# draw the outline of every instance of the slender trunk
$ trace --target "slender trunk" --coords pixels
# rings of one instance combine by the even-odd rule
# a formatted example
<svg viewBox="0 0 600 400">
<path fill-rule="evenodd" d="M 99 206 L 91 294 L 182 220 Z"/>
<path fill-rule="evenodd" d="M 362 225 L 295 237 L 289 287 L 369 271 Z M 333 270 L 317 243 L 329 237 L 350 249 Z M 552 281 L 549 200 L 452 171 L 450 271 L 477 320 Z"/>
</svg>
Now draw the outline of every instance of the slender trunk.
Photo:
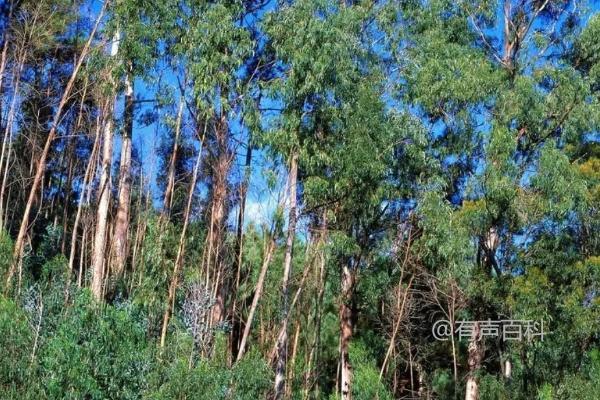
<svg viewBox="0 0 600 400">
<path fill-rule="evenodd" d="M 425 376 L 424 371 L 422 366 L 419 362 L 415 362 L 415 369 L 417 370 L 418 380 L 418 388 L 417 395 L 419 399 L 425 398 L 424 397 L 425 391 Z"/>
<path fill-rule="evenodd" d="M 12 194 L 12 187 L 9 187 L 8 193 L 6 197 L 6 201 L 7 205 L 8 206 L 3 209 L 5 210 L 3 215 L 0 215 L 0 218 L 2 218 L 2 225 L 0 225 L 0 229 L 4 229 L 8 232 L 11 230 L 7 225 L 9 211 L 10 207 L 8 207 Z M 12 223 L 13 221 L 11 219 L 11 226 L 12 228 Z M 13 211 L 14 213 L 14 208 Z"/>
<path fill-rule="evenodd" d="M 481 338 L 480 326 L 479 322 L 475 322 L 473 328 L 473 333 L 468 348 L 468 361 L 469 373 L 467 378 L 465 400 L 479 400 L 479 389 L 476 375 L 481 365 L 484 353 L 483 345 Z"/>
<path fill-rule="evenodd" d="M 297 321 L 294 336 L 292 348 L 292 352 L 290 362 L 290 367 L 288 372 L 288 376 L 285 387 L 285 398 L 287 399 L 291 398 L 292 391 L 293 387 L 294 376 L 294 372 L 299 340 L 301 324 L 301 321 Z"/>
<path fill-rule="evenodd" d="M 289 193 L 289 198 L 290 202 L 288 228 L 284 260 L 282 285 L 283 303 L 283 322 L 281 330 L 281 334 L 278 339 L 277 348 L 276 374 L 274 386 L 275 394 L 275 399 L 279 399 L 284 395 L 285 379 L 285 374 L 287 363 L 288 331 L 289 295 L 289 278 L 291 273 L 293 253 L 293 245 L 295 237 L 297 214 L 296 216 L 297 196 L 296 192 L 297 178 L 297 153 L 293 152 L 290 162 Z"/>
<path fill-rule="evenodd" d="M 133 98 L 134 94 L 133 79 L 130 73 L 125 76 L 125 103 L 124 128 L 122 138 L 119 181 L 119 188 L 117 214 L 115 225 L 113 241 L 114 245 L 114 260 L 113 267 L 114 277 L 118 278 L 122 276 L 127 258 L 130 204 L 131 190 L 131 164 L 132 142 L 133 118 L 134 109 Z"/>
<path fill-rule="evenodd" d="M 69 214 L 68 216 L 69 205 L 71 198 L 72 190 L 73 172 L 75 168 L 75 163 L 73 155 L 74 148 L 72 140 L 69 147 L 68 166 L 68 172 L 67 179 L 65 187 L 67 193 L 64 200 L 62 214 L 62 224 L 61 247 L 61 253 L 65 255 L 66 240 L 68 220 Z"/>
<path fill-rule="evenodd" d="M 82 242 L 80 251 L 79 264 L 79 268 L 77 280 L 77 284 L 78 288 L 81 288 L 83 283 L 83 266 L 85 262 L 86 247 L 88 239 L 88 228 L 86 223 L 83 228 L 82 238 Z"/>
<path fill-rule="evenodd" d="M 129 282 L 130 286 L 129 293 L 133 290 L 135 279 L 135 275 L 137 268 L 137 257 L 145 229 L 145 218 L 147 210 L 142 211 L 143 186 L 143 173 L 144 172 L 140 171 L 139 178 L 139 194 L 138 198 L 137 209 L 136 230 L 135 235 L 133 239 L 133 245 L 131 265 L 131 277 Z"/>
<path fill-rule="evenodd" d="M 39 159 L 35 174 L 28 198 L 19 230 L 15 242 L 13 254 L 13 259 L 6 279 L 7 285 L 8 289 L 16 269 L 21 263 L 22 253 L 29 225 L 29 216 L 40 187 L 45 170 L 47 158 L 52 144 L 56 134 L 58 126 L 61 120 L 63 110 L 71 93 L 76 78 L 81 66 L 89 51 L 92 42 L 109 0 L 105 0 L 96 20 L 93 28 L 81 52 L 67 84 L 57 108 L 45 145 Z"/>
<path fill-rule="evenodd" d="M 32 365 L 35 360 L 36 351 L 37 351 L 43 317 L 44 305 L 43 298 L 40 294 L 39 300 L 38 307 L 37 325 L 36 323 L 35 332 L 33 345 L 32 352 L 30 358 L 30 365 Z"/>
<path fill-rule="evenodd" d="M 55 187 L 56 189 L 51 197 L 50 206 L 45 209 L 45 218 L 48 219 L 53 215 L 53 229 L 57 228 L 58 216 L 55 210 L 59 201 L 58 199 L 61 193 L 63 193 L 64 189 L 63 185 L 64 181 L 62 172 L 64 169 L 64 164 L 67 157 L 68 151 L 61 151 L 59 160 L 57 164 L 59 173 L 59 179 Z M 52 184 L 52 180 L 51 176 L 48 180 L 48 186 L 50 187 Z M 69 130 L 67 130 L 67 137 L 69 134 Z"/>
<path fill-rule="evenodd" d="M 241 316 L 238 315 L 238 295 L 240 282 L 242 278 L 241 276 L 243 256 L 243 230 L 247 192 L 250 176 L 250 171 L 252 156 L 252 146 L 251 137 L 248 140 L 245 162 L 244 178 L 240 188 L 239 199 L 239 206 L 236 233 L 235 251 L 236 257 L 236 278 L 233 296 L 232 313 L 232 326 L 230 342 L 232 359 L 236 359 L 239 348 L 239 340 L 242 329 Z"/>
<path fill-rule="evenodd" d="M 268 239 L 265 249 L 265 253 L 259 277 L 256 285 L 252 302 L 248 315 L 243 334 L 241 339 L 236 361 L 240 361 L 244 354 L 246 345 L 251 328 L 255 312 L 263 290 L 266 274 L 268 270 L 275 247 L 275 240 L 271 235 Z"/>
<path fill-rule="evenodd" d="M 312 260 L 308 260 L 305 264 L 304 270 L 301 278 L 293 298 L 288 308 L 288 314 L 286 318 L 282 321 L 277 335 L 277 339 L 273 348 L 269 356 L 270 363 L 272 363 L 278 355 L 279 346 L 282 337 L 285 333 L 291 316 L 294 309 L 299 299 L 301 294 L 304 287 L 305 282 L 309 274 L 312 264 Z M 307 246 L 307 259 L 310 251 L 311 245 Z"/>
<path fill-rule="evenodd" d="M 352 306 L 355 278 L 351 270 L 350 261 L 342 267 L 341 285 L 342 297 L 340 303 L 339 313 L 340 325 L 340 357 L 341 379 L 340 387 L 342 400 L 352 400 L 352 384 L 353 372 L 349 357 L 349 348 L 351 339 L 353 335 L 354 323 L 353 306 Z"/>
<path fill-rule="evenodd" d="M 167 220 L 170 216 L 173 199 L 173 194 L 175 182 L 175 166 L 178 155 L 177 156 L 178 151 L 179 141 L 183 112 L 184 100 L 182 95 L 179 101 L 175 130 L 175 135 L 171 157 L 170 157 L 167 175 L 167 183 L 164 196 L 163 205 L 163 215 Z"/>
<path fill-rule="evenodd" d="M 408 295 L 411 289 L 412 283 L 414 276 L 411 276 L 407 286 L 403 291 L 404 291 L 403 295 L 400 297 L 402 291 L 400 290 L 398 292 L 398 298 L 397 311 L 398 319 L 395 324 L 388 348 L 381 368 L 379 376 L 379 380 L 381 380 L 384 372 L 387 365 L 388 360 L 392 353 L 396 345 L 395 340 L 401 324 L 403 320 L 405 306 Z M 400 283 L 399 281 L 400 288 L 402 287 L 402 280 L 404 273 L 404 268 L 401 273 Z M 400 299 L 402 299 L 400 304 Z"/>
<path fill-rule="evenodd" d="M 183 226 L 180 235 L 177 253 L 170 285 L 169 284 L 168 296 L 162 323 L 160 345 L 161 348 L 165 346 L 166 336 L 169 320 L 173 309 L 176 291 L 178 284 L 178 280 L 185 250 L 185 243 L 187 228 L 188 226 L 197 178 L 202 159 L 202 151 L 204 147 L 205 137 L 206 130 L 202 137 L 199 151 L 194 168 L 188 193 Z"/>
</svg>

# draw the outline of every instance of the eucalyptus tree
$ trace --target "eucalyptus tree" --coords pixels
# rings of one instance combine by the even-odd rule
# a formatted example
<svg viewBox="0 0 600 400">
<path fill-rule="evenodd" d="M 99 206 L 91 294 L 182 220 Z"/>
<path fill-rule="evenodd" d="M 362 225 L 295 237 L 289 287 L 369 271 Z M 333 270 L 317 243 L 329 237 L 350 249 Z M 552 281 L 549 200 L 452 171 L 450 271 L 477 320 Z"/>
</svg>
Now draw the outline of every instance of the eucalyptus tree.
<svg viewBox="0 0 600 400">
<path fill-rule="evenodd" d="M 267 29 L 273 50 L 281 62 L 281 79 L 274 80 L 270 86 L 273 97 L 284 106 L 275 125 L 264 140 L 288 162 L 291 187 L 298 174 L 302 203 L 306 214 L 326 215 L 329 240 L 334 242 L 333 255 L 339 278 L 340 375 L 340 392 L 343 399 L 352 398 L 352 368 L 349 351 L 356 321 L 354 293 L 357 275 L 362 268 L 368 268 L 374 238 L 386 217 L 385 199 L 389 199 L 393 155 L 401 142 L 403 119 L 386 113 L 383 80 L 375 58 L 363 35 L 368 35 L 371 9 L 368 4 L 345 5 L 335 2 L 301 1 L 280 9 L 267 20 Z M 291 244 L 296 215 L 295 199 L 291 199 L 288 221 L 288 239 L 284 263 L 284 275 L 282 283 L 283 325 L 278 338 L 275 389 L 275 396 L 282 396 L 287 354 L 288 285 Z M 298 32 L 298 25 L 304 28 Z M 289 195 L 296 195 L 295 189 Z"/>
<path fill-rule="evenodd" d="M 577 68 L 577 62 L 589 56 L 576 55 L 578 48 L 589 52 L 589 41 L 578 39 L 586 19 L 586 9 L 580 3 L 551 1 L 451 3 L 437 0 L 420 6 L 408 2 L 403 9 L 409 41 L 405 42 L 409 58 L 404 64 L 405 87 L 401 97 L 414 107 L 412 111 L 430 125 L 435 139 L 433 155 L 439 160 L 445 179 L 444 196 L 457 213 L 454 229 L 459 237 L 464 237 L 464 228 L 473 245 L 462 270 L 469 277 L 462 286 L 468 292 L 468 314 L 475 319 L 497 318 L 504 315 L 526 319 L 556 319 L 558 314 L 544 312 L 537 315 L 525 311 L 515 296 L 525 282 L 536 287 L 539 283 L 536 268 L 531 267 L 530 253 L 569 221 L 575 221 L 584 209 L 588 215 L 590 205 L 583 196 L 585 184 L 576 170 L 576 159 L 572 150 L 594 139 L 588 135 L 598 130 L 598 99 L 587 68 Z M 481 395 L 480 373 L 485 355 L 491 355 L 495 361 L 490 371 L 507 372 L 519 376 L 523 392 L 534 396 L 542 379 L 530 377 L 526 367 L 512 368 L 511 360 L 522 366 L 549 350 L 545 345 L 521 345 L 506 349 L 504 345 L 494 345 L 487 349 L 479 336 L 472 338 L 469 352 L 466 394 L 468 400 Z M 558 285 L 570 285 L 549 272 L 551 267 L 546 265 L 542 276 Z M 561 299 L 547 299 L 547 307 L 554 308 Z M 518 390 L 507 381 L 498 383 L 507 390 Z M 544 265 L 540 259 L 535 265 Z"/>
<path fill-rule="evenodd" d="M 92 286 L 96 298 L 102 297 L 102 282 L 106 275 L 104 270 L 107 265 L 111 267 L 113 280 L 120 278 L 125 267 L 128 253 L 132 175 L 132 137 L 135 115 L 134 83 L 136 79 L 144 79 L 152 69 L 160 55 L 160 46 L 172 24 L 171 3 L 163 2 L 158 6 L 142 2 L 120 0 L 113 3 L 110 10 L 110 17 L 105 27 L 105 36 L 112 37 L 108 70 L 110 84 L 108 89 L 113 100 L 106 107 L 103 148 L 102 169 L 94 246 L 93 267 L 94 272 Z M 107 226 L 111 190 L 112 146 L 115 128 L 114 121 L 119 120 L 111 114 L 116 112 L 115 105 L 122 92 L 124 99 L 124 110 L 121 127 L 121 152 L 119 168 L 117 209 L 112 236 Z M 111 253 L 115 256 L 111 259 L 106 258 L 106 240 L 112 237 Z"/>
<path fill-rule="evenodd" d="M 115 74 L 122 76 L 124 100 L 124 113 L 122 122 L 121 151 L 119 170 L 117 211 L 113 237 L 114 251 L 114 258 L 112 267 L 117 278 L 122 275 L 128 255 L 129 243 L 128 237 L 130 218 L 130 206 L 132 179 L 132 135 L 135 116 L 135 98 L 134 85 L 136 79 L 143 80 L 151 76 L 161 56 L 161 47 L 168 38 L 168 33 L 174 25 L 174 3 L 167 1 L 154 4 L 143 2 L 122 0 L 115 3 L 112 22 L 119 36 L 119 57 Z"/>
<path fill-rule="evenodd" d="M 203 256 L 198 274 L 215 299 L 212 314 L 206 323 L 213 328 L 220 328 L 228 317 L 229 310 L 235 296 L 232 286 L 234 270 L 228 256 L 230 252 L 227 241 L 227 224 L 231 206 L 231 174 L 236 158 L 237 145 L 243 132 L 253 125 L 251 121 L 257 119 L 254 98 L 256 89 L 254 81 L 262 75 L 253 25 L 246 22 L 246 16 L 258 11 L 265 5 L 261 2 L 250 3 L 226 2 L 209 3 L 201 1 L 191 0 L 180 4 L 178 20 L 175 31 L 176 40 L 170 49 L 172 56 L 184 71 L 186 85 L 182 97 L 198 141 L 199 152 L 205 151 L 200 164 L 208 199 L 202 213 L 206 222 L 206 237 L 201 247 Z M 173 291 L 177 286 L 179 269 L 171 278 Z M 167 305 L 163 326 L 168 323 L 171 305 Z M 193 216 L 186 213 L 184 223 Z"/>
</svg>

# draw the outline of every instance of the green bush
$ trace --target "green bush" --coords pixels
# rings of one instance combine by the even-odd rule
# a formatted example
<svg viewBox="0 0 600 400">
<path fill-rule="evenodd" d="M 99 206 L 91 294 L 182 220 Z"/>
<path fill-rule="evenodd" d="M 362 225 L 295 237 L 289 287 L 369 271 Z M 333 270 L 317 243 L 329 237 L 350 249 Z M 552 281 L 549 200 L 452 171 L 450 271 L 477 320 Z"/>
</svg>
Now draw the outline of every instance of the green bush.
<svg viewBox="0 0 600 400">
<path fill-rule="evenodd" d="M 169 400 L 173 399 L 190 400 L 253 400 L 265 398 L 265 394 L 272 384 L 272 371 L 258 353 L 252 351 L 246 354 L 244 358 L 228 368 L 226 357 L 226 339 L 224 335 L 217 336 L 211 360 L 203 358 L 193 361 L 191 338 L 186 334 L 179 334 L 172 345 L 178 352 L 171 361 L 165 361 L 162 371 L 155 371 L 154 387 L 149 390 L 145 398 L 155 400 Z"/>
<path fill-rule="evenodd" d="M 45 385 L 43 398 L 54 399 L 138 399 L 146 388 L 146 376 L 152 362 L 145 338 L 144 330 L 134 322 L 127 311 L 108 306 L 101 308 L 93 304 L 89 292 L 85 291 L 77 295 L 74 306 L 69 308 L 65 317 L 59 325 L 54 335 L 48 339 L 40 355 L 39 374 Z"/>
<path fill-rule="evenodd" d="M 29 380 L 30 366 L 30 357 L 33 347 L 33 339 L 32 330 L 29 323 L 28 316 L 13 302 L 0 296 L 0 398 L 24 398 L 27 387 L 32 382 Z"/>
</svg>

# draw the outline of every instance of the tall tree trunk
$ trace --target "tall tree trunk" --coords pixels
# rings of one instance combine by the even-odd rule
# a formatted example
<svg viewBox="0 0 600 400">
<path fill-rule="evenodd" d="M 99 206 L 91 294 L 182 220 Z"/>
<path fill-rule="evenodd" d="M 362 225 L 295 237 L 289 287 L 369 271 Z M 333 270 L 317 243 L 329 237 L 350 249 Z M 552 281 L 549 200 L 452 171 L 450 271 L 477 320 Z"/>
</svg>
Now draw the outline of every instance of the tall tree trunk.
<svg viewBox="0 0 600 400">
<path fill-rule="evenodd" d="M 211 277 L 213 277 L 213 292 L 215 303 L 212 309 L 211 326 L 217 325 L 223 321 L 225 316 L 226 286 L 228 275 L 224 268 L 223 262 L 225 225 L 227 209 L 228 183 L 228 177 L 234 154 L 229 150 L 229 129 L 226 117 L 223 113 L 217 122 L 215 132 L 216 158 L 212 167 L 212 191 L 209 240 L 208 247 L 208 261 L 206 265 L 207 273 L 207 288 Z"/>
<path fill-rule="evenodd" d="M 119 181 L 119 188 L 117 214 L 115 225 L 113 240 L 114 246 L 114 262 L 112 267 L 115 279 L 117 279 L 122 276 L 127 257 L 128 249 L 128 240 L 131 186 L 131 165 L 132 139 L 134 104 L 134 91 L 133 76 L 129 72 L 125 78 L 125 101 L 124 128 L 122 138 Z"/>
<path fill-rule="evenodd" d="M 94 235 L 94 244 L 92 258 L 92 291 L 94 298 L 98 301 L 102 300 L 106 242 L 108 229 L 108 216 L 110 203 L 111 189 L 111 172 L 113 148 L 113 126 L 111 109 L 115 100 L 109 100 L 111 106 L 106 108 L 107 112 L 105 116 L 103 139 L 101 173 L 99 189 L 98 204 L 96 215 L 96 229 Z"/>
<path fill-rule="evenodd" d="M 465 400 L 479 400 L 479 389 L 476 374 L 479 369 L 480 368 L 484 353 L 483 344 L 481 340 L 480 326 L 479 322 L 475 322 L 473 328 L 473 333 L 468 348 L 468 361 L 469 373 L 467 378 Z"/>
<path fill-rule="evenodd" d="M 108 232 L 108 218 L 110 205 L 111 189 L 111 172 L 113 149 L 113 118 L 116 99 L 116 94 L 108 102 L 106 109 L 104 125 L 102 161 L 101 172 L 96 219 L 96 229 L 94 235 L 94 244 L 92 258 L 92 294 L 97 301 L 103 300 L 103 288 L 106 244 Z M 117 57 L 121 36 L 119 31 L 117 30 L 114 35 L 111 47 L 110 54 L 111 58 Z M 117 86 L 116 82 L 112 82 L 113 89 Z"/>
<path fill-rule="evenodd" d="M 38 194 L 46 167 L 47 158 L 52 144 L 56 135 L 57 129 L 62 117 L 63 110 L 71 93 L 75 80 L 83 62 L 89 52 L 90 47 L 109 0 L 105 0 L 90 34 L 78 58 L 55 113 L 45 145 L 40 156 L 28 198 L 19 230 L 15 242 L 13 254 L 13 259 L 7 275 L 7 288 L 9 288 L 13 276 L 17 267 L 21 265 L 23 248 L 29 225 L 29 218 L 33 204 Z"/>
<path fill-rule="evenodd" d="M 340 360 L 341 376 L 340 387 L 342 400 L 352 400 L 352 384 L 353 372 L 349 357 L 349 348 L 351 339 L 353 335 L 354 324 L 353 305 L 352 306 L 355 278 L 351 266 L 351 261 L 342 266 L 341 287 L 341 299 L 339 308 L 340 330 Z"/>
<path fill-rule="evenodd" d="M 275 399 L 280 399 L 284 395 L 287 358 L 288 336 L 289 290 L 289 278 L 291 273 L 293 253 L 293 245 L 295 237 L 297 214 L 296 216 L 297 198 L 296 188 L 297 182 L 297 153 L 294 151 L 291 156 L 289 174 L 289 198 L 290 204 L 289 208 L 288 227 L 284 260 L 282 285 L 283 307 L 283 321 L 280 335 L 278 338 L 274 389 L 275 391 Z"/>
</svg>

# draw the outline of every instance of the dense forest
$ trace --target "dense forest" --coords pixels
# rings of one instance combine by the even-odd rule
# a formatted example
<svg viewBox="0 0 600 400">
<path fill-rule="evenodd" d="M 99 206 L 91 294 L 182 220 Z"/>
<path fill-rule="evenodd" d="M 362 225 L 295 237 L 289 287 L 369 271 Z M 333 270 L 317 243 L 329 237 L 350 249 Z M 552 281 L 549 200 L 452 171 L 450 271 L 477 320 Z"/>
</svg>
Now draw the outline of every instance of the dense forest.
<svg viewBox="0 0 600 400">
<path fill-rule="evenodd" d="M 581 0 L 0 0 L 0 399 L 333 399 L 600 400 L 600 3 Z"/>
</svg>

